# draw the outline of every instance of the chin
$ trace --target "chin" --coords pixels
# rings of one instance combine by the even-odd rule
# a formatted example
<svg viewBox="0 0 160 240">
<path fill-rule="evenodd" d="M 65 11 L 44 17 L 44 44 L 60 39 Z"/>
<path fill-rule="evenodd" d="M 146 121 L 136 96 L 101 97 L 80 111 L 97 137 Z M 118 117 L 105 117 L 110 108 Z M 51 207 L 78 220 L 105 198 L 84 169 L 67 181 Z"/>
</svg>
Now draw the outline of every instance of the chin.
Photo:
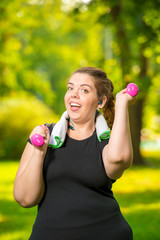
<svg viewBox="0 0 160 240">
<path fill-rule="evenodd" d="M 84 115 L 82 113 L 74 111 L 68 110 L 67 109 L 68 114 L 71 119 L 75 121 L 81 119 L 81 117 Z"/>
</svg>

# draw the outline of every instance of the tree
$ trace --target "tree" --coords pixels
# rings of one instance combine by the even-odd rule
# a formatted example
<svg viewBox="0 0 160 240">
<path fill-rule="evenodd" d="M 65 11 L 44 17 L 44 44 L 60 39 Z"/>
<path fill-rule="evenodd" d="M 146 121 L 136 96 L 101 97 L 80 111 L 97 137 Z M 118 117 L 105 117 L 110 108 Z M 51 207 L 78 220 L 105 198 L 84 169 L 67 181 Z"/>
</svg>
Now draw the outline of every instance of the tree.
<svg viewBox="0 0 160 240">
<path fill-rule="evenodd" d="M 92 62 L 102 54 L 99 50 L 98 43 L 95 47 L 97 39 L 93 41 L 94 52 L 88 47 L 91 43 L 90 39 L 93 38 L 93 26 L 91 26 L 90 34 L 87 33 L 88 29 L 85 25 L 80 22 L 75 24 L 74 19 L 63 12 L 63 5 L 60 0 L 53 1 L 27 0 L 23 1 L 23 0 L 18 1 L 12 0 L 6 5 L 4 0 L 2 0 L 0 4 L 1 12 L 0 22 L 3 27 L 1 29 L 1 40 L 0 44 L 1 52 L 1 65 L 0 74 L 1 88 L 0 90 L 1 96 L 11 96 L 17 94 L 21 91 L 30 92 L 54 110 L 56 113 L 61 114 L 64 110 L 64 104 L 63 97 L 66 90 L 66 80 L 77 67 L 84 65 L 87 61 Z M 99 31 L 99 27 L 95 27 L 95 31 Z M 87 19 L 87 15 L 84 17 Z"/>
<path fill-rule="evenodd" d="M 149 90 L 153 80 L 153 78 L 158 72 L 157 65 L 154 61 L 156 55 L 155 46 L 159 44 L 160 38 L 160 18 L 158 14 L 160 5 L 158 0 L 152 1 L 148 0 L 144 1 L 134 0 L 122 0 L 118 1 L 114 0 L 106 0 L 96 1 L 90 0 L 86 5 L 82 0 L 81 2 L 75 1 L 75 6 L 74 13 L 80 14 L 80 10 L 85 4 L 88 12 L 90 10 L 90 17 L 94 14 L 95 24 L 100 23 L 104 26 L 104 33 L 106 29 L 108 35 L 104 34 L 104 44 L 105 46 L 106 41 L 110 40 L 110 47 L 112 48 L 112 52 L 111 56 L 106 55 L 101 63 L 101 67 L 109 71 L 109 64 L 112 68 L 112 64 L 114 61 L 114 67 L 116 72 L 117 66 L 121 70 L 117 71 L 115 82 L 116 88 L 118 90 L 117 84 L 121 87 L 126 87 L 128 82 L 134 82 L 138 85 L 140 92 L 135 105 L 130 107 L 130 112 L 131 132 L 134 151 L 134 164 L 144 164 L 140 151 L 140 143 L 142 123 L 143 107 L 146 100 L 146 95 Z M 113 68 L 110 72 L 111 79 L 115 77 Z"/>
<path fill-rule="evenodd" d="M 158 1 L 153 1 L 152 3 L 149 1 L 142 2 L 138 1 L 116 1 L 112 2 L 108 1 L 111 7 L 110 17 L 111 17 L 114 26 L 114 36 L 118 45 L 119 45 L 120 51 L 119 58 L 123 76 L 124 80 L 129 76 L 131 80 L 135 81 L 138 85 L 142 94 L 137 100 L 136 104 L 130 108 L 130 112 L 131 132 L 133 141 L 134 157 L 134 164 L 142 164 L 143 160 L 140 153 L 140 133 L 142 126 L 142 116 L 143 106 L 145 99 L 145 94 L 151 84 L 151 77 L 148 71 L 149 63 L 150 65 L 149 59 L 146 53 L 147 49 L 151 48 L 152 44 L 158 41 L 158 37 L 151 25 L 147 24 L 146 20 L 148 13 L 151 9 L 155 11 L 160 7 Z M 133 79 L 131 71 L 135 63 L 135 61 L 139 68 L 139 72 L 137 76 L 137 80 Z M 136 48 L 137 50 L 137 54 L 133 53 Z"/>
<path fill-rule="evenodd" d="M 108 74 L 109 78 L 113 81 L 115 88 L 115 93 L 126 86 L 128 82 L 136 82 L 140 90 L 136 104 L 130 108 L 131 126 L 135 157 L 134 163 L 143 163 L 139 150 L 140 136 L 140 132 L 142 125 L 149 126 L 149 121 L 142 119 L 145 104 L 156 113 L 158 114 L 159 100 L 160 91 L 157 90 L 156 94 L 148 94 L 154 92 L 153 86 L 158 86 L 159 77 L 160 51 L 159 43 L 160 39 L 160 33 L 159 0 L 150 1 L 134 0 L 122 0 L 118 1 L 114 0 L 57 0 L 53 1 L 47 0 L 19 0 L 21 1 L 10 0 L 7 5 L 4 0 L 0 1 L 0 22 L 1 26 L 0 33 L 0 81 L 1 85 L 0 92 L 1 96 L 6 96 L 11 97 L 19 95 L 22 91 L 31 93 L 60 115 L 64 110 L 64 104 L 63 97 L 66 90 L 66 80 L 75 69 L 85 66 L 94 66 L 104 69 Z M 148 111 L 144 111 L 147 117 Z M 150 98 L 150 102 L 146 101 Z"/>
</svg>

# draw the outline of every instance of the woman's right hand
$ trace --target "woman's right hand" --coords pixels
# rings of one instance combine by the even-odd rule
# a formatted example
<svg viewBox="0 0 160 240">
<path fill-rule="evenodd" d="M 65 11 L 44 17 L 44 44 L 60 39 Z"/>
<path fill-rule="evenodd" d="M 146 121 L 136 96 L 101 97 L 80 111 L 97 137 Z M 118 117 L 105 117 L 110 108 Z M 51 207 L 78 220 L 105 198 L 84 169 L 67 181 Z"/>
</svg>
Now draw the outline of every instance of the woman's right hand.
<svg viewBox="0 0 160 240">
<path fill-rule="evenodd" d="M 35 134 L 40 134 L 44 139 L 44 144 L 40 147 L 36 147 L 36 146 L 34 147 L 40 149 L 38 150 L 46 151 L 47 148 L 49 143 L 50 137 L 50 135 L 48 127 L 44 126 L 46 125 L 42 125 L 40 126 L 36 126 L 31 133 L 29 137 L 30 137 L 31 140 L 31 137 Z"/>
</svg>

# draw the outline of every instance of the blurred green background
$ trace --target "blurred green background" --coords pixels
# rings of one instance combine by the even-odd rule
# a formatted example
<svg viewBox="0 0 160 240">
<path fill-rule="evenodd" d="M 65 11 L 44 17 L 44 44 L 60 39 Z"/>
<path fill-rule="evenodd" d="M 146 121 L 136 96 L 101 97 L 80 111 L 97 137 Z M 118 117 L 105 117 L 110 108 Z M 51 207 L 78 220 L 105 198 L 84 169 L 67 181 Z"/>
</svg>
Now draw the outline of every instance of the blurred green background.
<svg viewBox="0 0 160 240">
<path fill-rule="evenodd" d="M 113 188 L 123 213 L 133 229 L 135 240 L 148 239 L 160 240 L 159 226 L 160 220 L 160 123 L 160 17 L 160 1 L 140 0 L 31 0 L 0 0 L 0 7 L 0 240 L 19 240 L 28 239 L 36 213 L 36 208 L 30 209 L 22 209 L 13 199 L 12 194 L 13 184 L 19 161 L 27 139 L 32 129 L 37 125 L 45 123 L 57 122 L 59 118 L 65 109 L 63 100 L 66 89 L 66 83 L 72 72 L 81 67 L 90 66 L 101 68 L 106 72 L 114 85 L 114 95 L 130 82 L 137 83 L 140 91 L 135 105 L 131 106 L 129 110 L 130 116 L 131 130 L 134 153 L 134 166 L 125 172 L 124 177 L 115 183 Z"/>
</svg>

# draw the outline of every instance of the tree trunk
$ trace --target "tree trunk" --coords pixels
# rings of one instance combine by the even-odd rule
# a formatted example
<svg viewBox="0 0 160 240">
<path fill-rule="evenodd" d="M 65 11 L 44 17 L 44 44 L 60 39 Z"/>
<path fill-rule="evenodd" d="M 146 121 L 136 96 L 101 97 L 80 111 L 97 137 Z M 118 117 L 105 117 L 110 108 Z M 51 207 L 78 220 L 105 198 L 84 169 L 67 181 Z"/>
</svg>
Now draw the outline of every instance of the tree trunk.
<svg viewBox="0 0 160 240">
<path fill-rule="evenodd" d="M 120 0 L 112 9 L 111 14 L 114 24 L 116 28 L 116 32 L 115 30 L 117 42 L 121 50 L 120 57 L 120 61 L 122 71 L 124 78 L 126 74 L 130 74 L 131 60 L 131 54 L 130 49 L 129 40 L 126 33 L 125 25 L 122 18 L 121 17 L 122 7 L 122 3 Z M 130 106 L 129 112 L 130 122 L 131 134 L 133 149 L 134 155 L 133 164 L 140 165 L 144 164 L 144 162 L 140 152 L 140 142 L 142 123 L 142 115 L 143 103 L 143 99 L 137 99 L 136 103 L 134 105 Z M 139 75 L 140 79 L 144 77 L 145 77 L 146 73 L 147 61 L 145 57 L 144 58 L 142 49 L 144 48 L 140 49 L 140 63 L 141 71 Z"/>
<path fill-rule="evenodd" d="M 135 104 L 130 106 L 129 108 L 129 112 L 130 124 L 131 134 L 133 149 L 133 164 L 140 165 L 144 165 L 145 163 L 141 155 L 140 150 L 140 140 L 141 136 L 142 120 L 142 115 L 143 103 L 143 99 L 137 99 L 136 103 Z"/>
</svg>

